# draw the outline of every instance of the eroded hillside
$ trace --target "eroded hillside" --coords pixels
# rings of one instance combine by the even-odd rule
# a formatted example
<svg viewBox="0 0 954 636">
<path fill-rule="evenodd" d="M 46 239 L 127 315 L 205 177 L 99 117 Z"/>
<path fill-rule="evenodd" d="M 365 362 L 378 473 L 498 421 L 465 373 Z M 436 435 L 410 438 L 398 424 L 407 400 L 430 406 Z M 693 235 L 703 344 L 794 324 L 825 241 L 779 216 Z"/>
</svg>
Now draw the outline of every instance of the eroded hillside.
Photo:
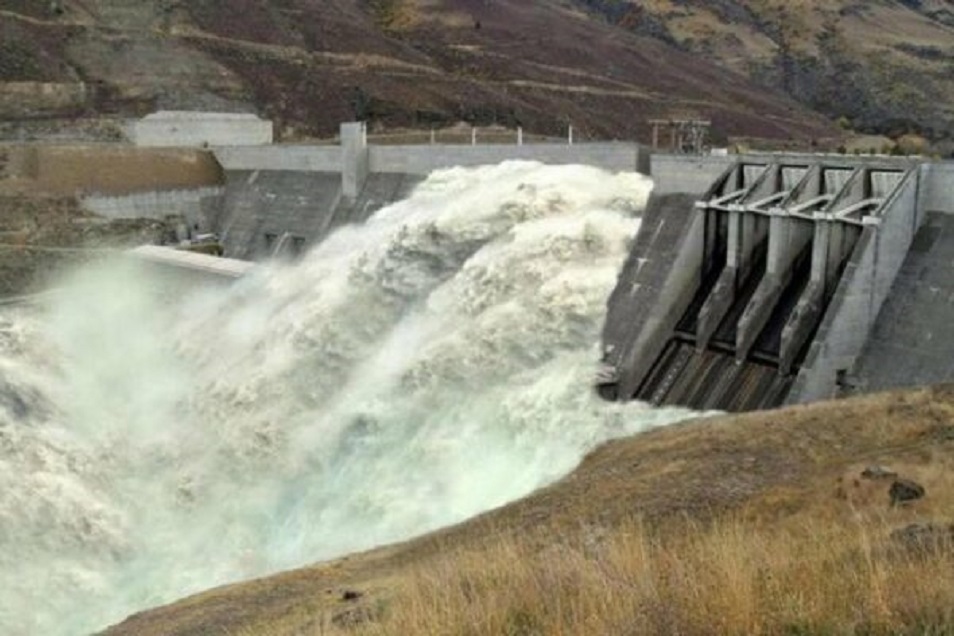
<svg viewBox="0 0 954 636">
<path fill-rule="evenodd" d="M 809 107 L 834 118 L 844 118 L 842 124 L 862 132 L 886 134 L 894 137 L 906 133 L 918 133 L 936 141 L 954 140 L 954 3 L 950 0 L 893 0 L 876 2 L 853 0 L 802 0 L 794 3 L 777 0 L 654 0 L 646 2 L 607 0 L 574 0 L 579 5 L 630 31 L 665 41 L 681 49 L 709 59 L 767 85 L 784 91 Z"/>
<path fill-rule="evenodd" d="M 0 0 L 0 81 L 6 82 L 0 110 L 8 134 L 51 133 L 84 118 L 133 116 L 157 109 L 254 109 L 276 120 L 281 138 L 333 135 L 339 121 L 361 117 L 380 127 L 432 127 L 460 121 L 524 127 L 536 133 L 562 134 L 571 122 L 582 137 L 649 139 L 646 118 L 677 112 L 699 113 L 714 118 L 716 141 L 736 134 L 803 141 L 835 135 L 832 124 L 778 92 L 762 90 L 744 77 L 652 37 L 632 34 L 561 2 L 529 3 L 516 0 L 322 0 L 171 1 L 69 0 L 54 3 Z"/>
</svg>

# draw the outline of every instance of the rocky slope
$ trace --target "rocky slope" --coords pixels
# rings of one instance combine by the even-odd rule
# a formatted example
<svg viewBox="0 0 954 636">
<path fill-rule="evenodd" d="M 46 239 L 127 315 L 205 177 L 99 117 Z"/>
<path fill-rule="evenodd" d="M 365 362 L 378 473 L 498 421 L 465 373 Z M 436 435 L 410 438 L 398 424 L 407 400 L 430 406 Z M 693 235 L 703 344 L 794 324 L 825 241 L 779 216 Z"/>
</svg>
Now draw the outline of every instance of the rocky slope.
<svg viewBox="0 0 954 636">
<path fill-rule="evenodd" d="M 954 143 L 954 0 L 808 0 L 796 3 L 773 0 L 655 0 L 648 2 L 605 0 L 574 0 L 577 5 L 634 33 L 646 35 L 714 61 L 760 83 L 780 89 L 806 105 L 833 118 L 842 118 L 842 124 L 858 131 L 896 136 L 915 132 L 935 141 Z"/>
<path fill-rule="evenodd" d="M 160 108 L 255 110 L 277 121 L 279 133 L 285 139 L 333 134 L 339 121 L 360 117 L 379 127 L 432 127 L 460 121 L 521 125 L 533 133 L 561 134 L 571 122 L 582 137 L 648 139 L 647 118 L 677 112 L 706 115 L 713 118 L 717 143 L 732 134 L 805 141 L 838 134 L 830 122 L 777 91 L 763 89 L 733 70 L 718 66 L 657 37 L 628 32 L 574 5 L 558 0 L 530 4 L 519 0 L 268 0 L 64 0 L 60 1 L 0 0 L 0 82 L 5 82 L 0 110 L 7 136 L 32 132 L 50 135 L 85 118 L 134 116 Z"/>
</svg>

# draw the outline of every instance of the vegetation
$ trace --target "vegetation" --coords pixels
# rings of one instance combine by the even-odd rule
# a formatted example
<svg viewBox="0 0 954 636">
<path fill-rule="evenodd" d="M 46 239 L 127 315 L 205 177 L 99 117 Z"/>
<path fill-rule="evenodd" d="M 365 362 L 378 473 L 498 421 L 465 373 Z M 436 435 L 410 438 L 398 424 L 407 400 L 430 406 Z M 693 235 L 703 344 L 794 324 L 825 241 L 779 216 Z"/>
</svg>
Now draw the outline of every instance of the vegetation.
<svg viewBox="0 0 954 636">
<path fill-rule="evenodd" d="M 954 388 L 877 395 L 769 412 L 700 420 L 612 442 L 590 454 L 570 477 L 515 503 L 457 526 L 409 542 L 252 582 L 211 591 L 134 617 L 107 632 L 110 636 L 227 633 L 235 636 L 452 634 L 474 636 L 574 634 L 954 634 Z M 924 498 L 897 506 L 890 503 L 895 474 L 924 486 Z"/>
<path fill-rule="evenodd" d="M 739 520 L 701 526 L 688 520 L 664 533 L 655 533 L 635 521 L 606 536 L 581 533 L 574 544 L 540 544 L 540 536 L 502 540 L 481 551 L 453 551 L 427 565 L 413 569 L 408 581 L 378 615 L 345 632 L 366 635 L 393 634 L 500 634 L 528 636 L 532 634 L 931 634 L 954 633 L 954 559 L 945 546 L 933 545 L 918 553 L 883 543 L 889 532 L 883 523 L 860 515 L 856 521 L 830 526 L 824 523 L 776 528 Z"/>
</svg>

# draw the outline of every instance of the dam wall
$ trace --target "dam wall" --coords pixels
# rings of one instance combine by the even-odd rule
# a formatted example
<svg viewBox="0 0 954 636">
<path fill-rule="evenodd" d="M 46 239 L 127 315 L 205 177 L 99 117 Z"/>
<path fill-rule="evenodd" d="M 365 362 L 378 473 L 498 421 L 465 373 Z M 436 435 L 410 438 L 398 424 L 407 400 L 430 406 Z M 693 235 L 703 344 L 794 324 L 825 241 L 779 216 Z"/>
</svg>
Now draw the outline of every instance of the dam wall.
<svg viewBox="0 0 954 636">
<path fill-rule="evenodd" d="M 371 146 L 366 149 L 367 174 L 385 173 L 407 174 L 425 176 L 438 169 L 459 166 L 475 166 L 500 163 L 509 160 L 525 160 L 553 164 L 577 164 L 590 165 L 613 171 L 636 171 L 649 174 L 649 157 L 645 150 L 635 144 L 613 143 L 589 143 L 570 145 L 553 144 L 503 145 L 498 144 L 478 145 L 435 145 Z M 224 170 L 276 170 L 310 172 L 347 172 L 349 166 L 360 160 L 360 153 L 353 153 L 346 157 L 346 150 L 337 146 L 306 146 L 283 145 L 251 147 L 220 147 L 213 150 Z"/>
<path fill-rule="evenodd" d="M 603 359 L 596 386 L 604 397 L 712 409 L 742 411 L 819 400 L 855 391 L 903 385 L 905 375 L 891 369 L 927 368 L 918 381 L 940 382 L 954 379 L 954 344 L 949 356 L 932 354 L 931 334 L 953 338 L 954 277 L 949 276 L 954 234 L 954 165 L 902 158 L 770 153 L 728 157 L 653 156 L 651 165 L 656 186 L 629 260 L 609 301 L 603 336 Z M 667 231 L 664 218 L 676 225 Z"/>
<path fill-rule="evenodd" d="M 609 299 L 602 340 L 604 344 L 603 363 L 622 371 L 616 382 L 618 386 L 612 389 L 612 398 L 635 394 L 641 379 L 635 371 L 650 365 L 658 357 L 670 334 L 671 327 L 685 311 L 700 280 L 703 254 L 704 228 L 700 216 L 694 213 L 695 196 L 683 193 L 672 193 L 653 196 L 643 214 L 639 232 L 619 278 L 628 283 L 618 285 Z"/>
<path fill-rule="evenodd" d="M 217 145 L 256 145 L 271 144 L 273 140 L 273 125 L 271 121 L 263 120 L 253 114 L 239 113 L 221 113 L 178 111 L 160 111 L 146 116 L 132 123 L 128 128 L 127 134 L 136 146 L 145 147 L 207 147 Z"/>
<path fill-rule="evenodd" d="M 172 216 L 182 217 L 185 223 L 196 232 L 209 232 L 225 192 L 225 187 L 217 186 L 183 190 L 163 190 L 120 196 L 104 196 L 94 195 L 83 197 L 80 202 L 83 209 L 97 215 L 111 220 L 124 219 L 151 219 L 162 220 Z"/>
<path fill-rule="evenodd" d="M 654 182 L 654 194 L 661 195 L 679 193 L 701 196 L 710 188 L 712 183 L 735 161 L 736 157 L 654 154 L 650 158 L 650 174 Z"/>
<path fill-rule="evenodd" d="M 346 224 L 364 222 L 378 209 L 408 196 L 413 188 L 435 170 L 448 167 L 494 164 L 509 160 L 530 160 L 553 164 L 578 164 L 591 165 L 612 171 L 649 171 L 649 155 L 643 147 L 630 143 L 444 145 L 440 144 L 384 146 L 369 145 L 365 124 L 352 122 L 341 125 L 339 145 L 291 145 L 223 146 L 212 150 L 227 175 L 221 210 L 214 220 L 213 228 L 222 238 L 227 255 L 234 258 L 255 259 L 283 255 L 293 256 L 322 240 L 331 232 Z"/>
<path fill-rule="evenodd" d="M 336 173 L 304 172 L 279 170 L 256 170 L 252 171 L 228 171 L 221 211 L 214 221 L 214 229 L 219 235 L 227 257 L 257 261 L 284 253 L 294 256 L 304 252 L 307 247 L 326 235 L 341 197 L 341 177 Z"/>
<path fill-rule="evenodd" d="M 806 359 L 787 399 L 787 403 L 803 403 L 835 397 L 845 376 L 852 368 L 862 352 L 883 304 L 889 293 L 918 229 L 918 174 L 911 172 L 878 217 L 867 217 L 860 238 L 846 267 Z"/>
<path fill-rule="evenodd" d="M 954 162 L 925 163 L 921 167 L 921 184 L 918 203 L 919 217 L 918 216 L 919 226 L 924 220 L 923 215 L 934 212 L 954 213 Z"/>
<path fill-rule="evenodd" d="M 225 171 L 248 171 L 261 170 L 340 173 L 342 169 L 342 152 L 340 147 L 334 146 L 300 145 L 274 145 L 270 146 L 234 146 L 216 147 L 213 153 Z"/>
<path fill-rule="evenodd" d="M 954 377 L 954 282 L 951 275 L 951 265 L 954 261 L 954 214 L 929 211 L 913 241 L 861 354 L 839 388 L 843 394 L 925 385 Z"/>
<path fill-rule="evenodd" d="M 510 160 L 536 161 L 548 164 L 580 164 L 594 166 L 610 171 L 637 171 L 648 173 L 648 154 L 637 144 L 622 143 L 550 144 L 529 144 L 512 146 L 495 144 L 481 145 L 435 145 L 379 146 L 370 149 L 370 172 L 375 173 L 394 173 L 426 175 L 438 169 L 457 166 L 467 167 L 499 163 Z"/>
</svg>

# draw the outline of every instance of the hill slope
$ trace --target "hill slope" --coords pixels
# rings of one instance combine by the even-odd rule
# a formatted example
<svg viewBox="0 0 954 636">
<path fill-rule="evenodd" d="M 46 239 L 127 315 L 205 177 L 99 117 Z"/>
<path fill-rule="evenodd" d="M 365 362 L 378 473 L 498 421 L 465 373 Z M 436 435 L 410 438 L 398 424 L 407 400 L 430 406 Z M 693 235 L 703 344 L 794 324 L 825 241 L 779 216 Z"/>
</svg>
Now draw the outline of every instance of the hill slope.
<svg viewBox="0 0 954 636">
<path fill-rule="evenodd" d="M 648 35 L 716 62 L 762 83 L 782 90 L 812 108 L 833 118 L 844 117 L 847 124 L 860 131 L 887 134 L 920 133 L 937 141 L 948 140 L 954 148 L 954 0 L 885 0 L 876 2 L 852 0 L 808 0 L 796 3 L 773 0 L 655 0 L 648 2 L 605 0 L 574 0 L 577 4 L 632 32 Z"/>
<path fill-rule="evenodd" d="M 27 0 L 0 0 L 0 80 L 9 99 L 0 101 L 0 118 L 34 120 L 106 115 L 128 116 L 169 108 L 257 110 L 276 120 L 285 138 L 332 135 L 340 121 L 361 118 L 386 127 L 443 125 L 463 120 L 483 124 L 521 125 L 535 133 L 562 134 L 571 122 L 583 137 L 648 139 L 647 118 L 678 111 L 713 117 L 717 142 L 733 134 L 803 140 L 833 135 L 831 123 L 779 93 L 761 89 L 740 75 L 653 38 L 634 35 L 561 2 L 526 3 L 520 0 L 322 0 L 193 0 L 66 0 L 50 3 Z M 41 93 L 22 82 L 54 83 Z"/>
<path fill-rule="evenodd" d="M 362 633 L 383 634 L 432 633 L 855 633 L 948 633 L 932 627 L 951 624 L 950 601 L 954 593 L 950 525 L 953 496 L 954 393 L 948 388 L 869 396 L 864 398 L 680 424 L 611 443 L 591 453 L 571 476 L 518 502 L 456 526 L 413 541 L 252 582 L 220 588 L 162 608 L 138 614 L 104 633 L 109 635 Z M 911 504 L 890 506 L 888 492 L 894 478 L 862 478 L 863 468 L 880 464 L 925 486 L 927 496 Z"/>
</svg>

